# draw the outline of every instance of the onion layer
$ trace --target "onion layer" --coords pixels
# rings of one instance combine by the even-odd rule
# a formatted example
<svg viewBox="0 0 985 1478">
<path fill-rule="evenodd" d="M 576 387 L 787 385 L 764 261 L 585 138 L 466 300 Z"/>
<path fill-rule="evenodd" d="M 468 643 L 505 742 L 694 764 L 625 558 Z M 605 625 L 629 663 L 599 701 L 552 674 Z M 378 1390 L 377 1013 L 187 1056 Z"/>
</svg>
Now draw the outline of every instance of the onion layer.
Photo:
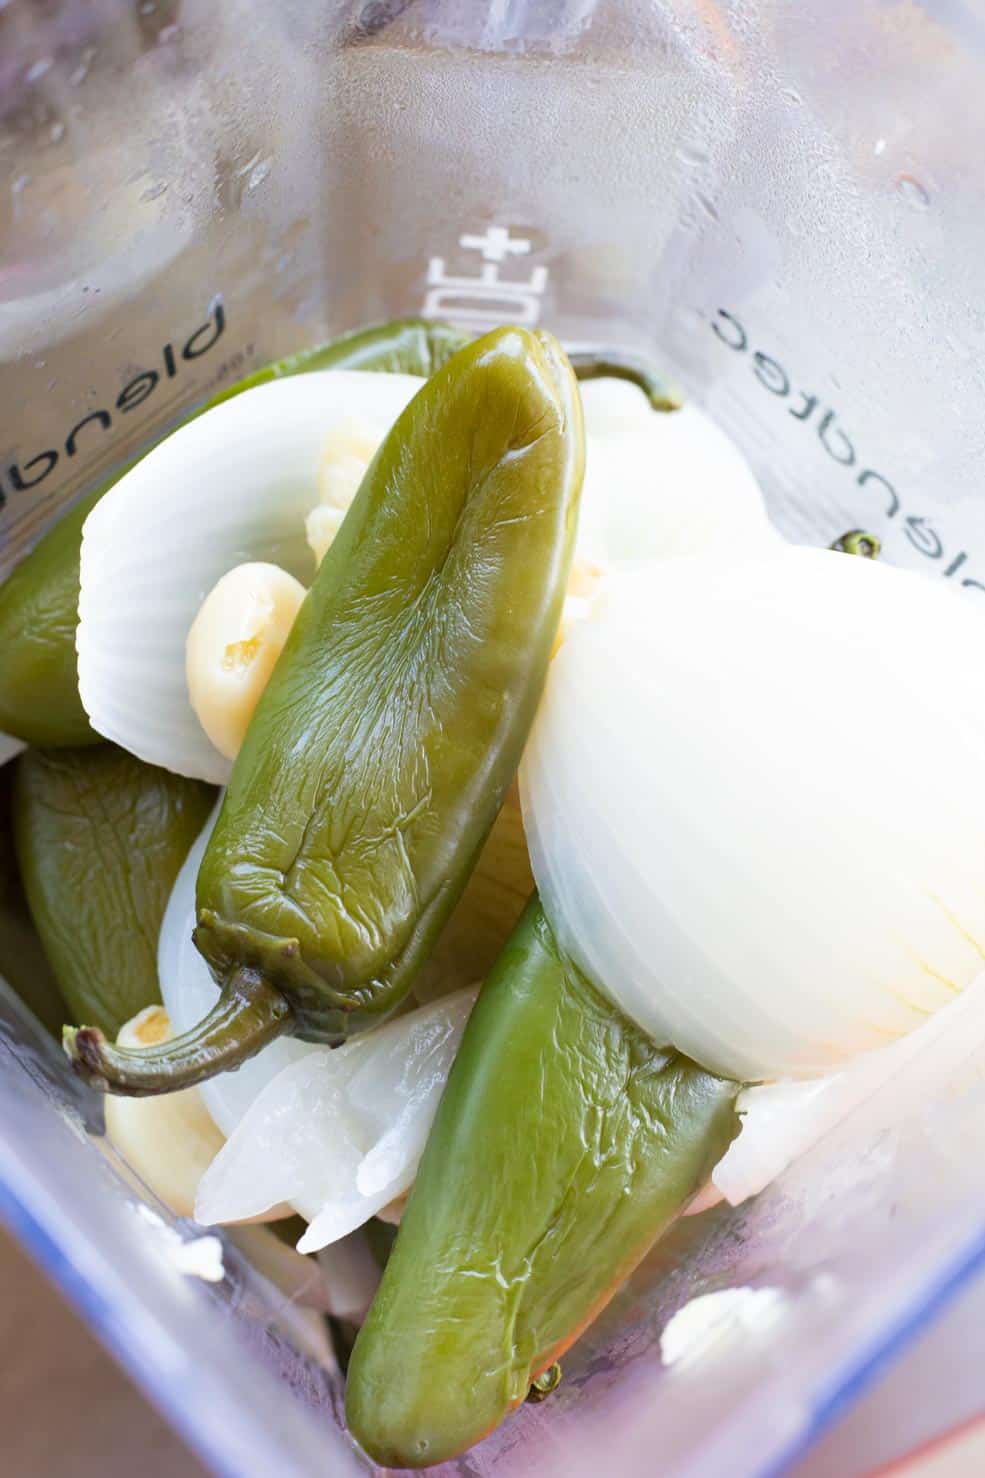
<svg viewBox="0 0 985 1478">
<path fill-rule="evenodd" d="M 985 955 L 985 785 L 985 694 L 976 679 L 985 633 L 982 611 L 938 582 L 873 562 L 822 551 L 785 548 L 763 560 L 693 559 L 654 564 L 615 580 L 595 616 L 575 627 L 553 664 L 521 770 L 521 797 L 534 874 L 554 929 L 577 963 L 658 1041 L 671 1043 L 707 1067 L 744 1081 L 817 1074 L 912 1030 L 973 980 Z"/>
<path fill-rule="evenodd" d="M 84 524 L 77 640 L 80 696 L 95 730 L 150 763 L 218 784 L 226 782 L 231 766 L 206 737 L 190 704 L 185 684 L 185 641 L 197 611 L 220 577 L 239 564 L 260 560 L 278 565 L 308 584 L 316 567 L 305 537 L 305 516 L 318 501 L 317 476 L 323 449 L 334 429 L 356 418 L 382 439 L 422 382 L 418 377 L 339 370 L 281 379 L 248 390 L 180 428 L 146 456 L 101 499 Z"/>
</svg>

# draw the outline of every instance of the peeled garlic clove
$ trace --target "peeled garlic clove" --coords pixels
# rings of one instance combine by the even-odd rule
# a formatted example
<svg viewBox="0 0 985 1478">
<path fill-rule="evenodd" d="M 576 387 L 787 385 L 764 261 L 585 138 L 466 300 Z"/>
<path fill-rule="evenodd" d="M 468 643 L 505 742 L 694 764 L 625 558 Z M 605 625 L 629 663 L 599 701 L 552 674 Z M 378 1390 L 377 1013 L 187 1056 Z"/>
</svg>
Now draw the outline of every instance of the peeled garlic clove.
<svg viewBox="0 0 985 1478">
<path fill-rule="evenodd" d="M 305 523 L 307 540 L 318 566 L 334 539 L 379 444 L 379 440 L 367 424 L 349 421 L 333 429 L 326 441 L 318 476 L 319 505 L 308 514 Z"/>
<path fill-rule="evenodd" d="M 186 672 L 190 701 L 207 735 L 221 753 L 233 760 L 238 752 L 254 710 L 283 647 L 306 592 L 300 582 L 278 566 L 261 562 L 238 565 L 221 578 L 205 599 L 192 624 L 186 644 Z"/>
<path fill-rule="evenodd" d="M 195 1216 L 203 1224 L 243 1219 L 285 1200 L 311 1223 L 298 1245 L 299 1252 L 317 1251 L 349 1233 L 406 1190 L 412 1181 L 476 992 L 473 987 L 404 1015 L 353 1039 L 337 1049 L 319 1048 L 304 1060 L 284 1069 L 255 1101 L 200 1184 Z"/>
<path fill-rule="evenodd" d="M 318 473 L 318 492 L 321 503 L 339 508 L 344 511 L 348 508 L 381 441 L 371 425 L 351 419 L 333 428 L 326 440 Z"/>
<path fill-rule="evenodd" d="M 185 641 L 204 597 L 233 565 L 260 560 L 275 563 L 303 582 L 311 578 L 312 562 L 303 524 L 314 500 L 320 460 L 333 427 L 357 420 L 381 440 L 422 383 L 419 377 L 331 370 L 273 381 L 250 389 L 180 428 L 148 454 L 102 498 L 86 520 L 83 533 L 77 639 L 80 695 L 95 730 L 148 762 L 221 785 L 229 777 L 230 763 L 204 733 L 189 699 L 185 674 Z"/>
<path fill-rule="evenodd" d="M 130 1098 L 108 1095 L 105 1101 L 106 1132 L 110 1140 L 145 1185 L 177 1215 L 191 1217 L 200 1180 L 225 1141 L 208 1112 L 197 1088 L 153 1098 Z M 167 1011 L 156 1005 L 141 1011 L 121 1028 L 116 1041 L 122 1046 L 144 1048 L 169 1040 L 173 1033 Z"/>
<path fill-rule="evenodd" d="M 220 992 L 203 958 L 191 940 L 196 921 L 195 889 L 198 871 L 222 803 L 221 797 L 178 873 L 162 922 L 158 946 L 158 973 L 163 1000 L 177 1033 L 192 1029 L 214 1005 Z M 257 1096 L 285 1067 L 313 1053 L 328 1050 L 287 1036 L 278 1038 L 235 1071 L 219 1074 L 201 1084 L 197 1090 L 215 1123 L 224 1135 L 230 1135 Z"/>
<path fill-rule="evenodd" d="M 307 516 L 305 521 L 306 537 L 315 559 L 316 566 L 320 564 L 343 522 L 345 514 L 344 509 L 319 503 Z"/>
</svg>

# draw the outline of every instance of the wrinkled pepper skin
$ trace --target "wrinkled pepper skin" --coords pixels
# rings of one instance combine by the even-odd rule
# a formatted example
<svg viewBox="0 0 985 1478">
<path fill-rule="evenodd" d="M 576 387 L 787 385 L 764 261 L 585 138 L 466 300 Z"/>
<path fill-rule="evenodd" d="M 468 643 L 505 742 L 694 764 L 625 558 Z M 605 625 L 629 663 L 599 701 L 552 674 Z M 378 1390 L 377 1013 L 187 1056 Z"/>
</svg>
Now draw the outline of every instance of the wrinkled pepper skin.
<svg viewBox="0 0 985 1478">
<path fill-rule="evenodd" d="M 224 991 L 214 1012 L 194 1030 L 160 1048 L 127 1054 L 87 1032 L 66 1038 L 66 1048 L 85 1076 L 114 1091 L 146 1094 L 183 1086 L 240 1062 L 280 1031 L 334 1043 L 379 1019 L 402 1001 L 459 897 L 511 784 L 540 696 L 560 617 L 573 546 L 585 457 L 580 398 L 569 363 L 551 335 L 504 328 L 470 345 L 427 381 L 396 422 L 373 461 L 304 602 L 245 737 L 198 877 L 196 942 Z"/>
<path fill-rule="evenodd" d="M 527 1396 L 532 1380 L 559 1358 L 702 1184 L 738 1129 L 733 1103 L 738 1086 L 708 1074 L 677 1053 L 657 1048 L 562 958 L 536 895 L 483 987 L 467 1026 L 380 1287 L 350 1359 L 346 1417 L 352 1434 L 377 1463 L 398 1468 L 437 1464 L 471 1447 Z"/>
<path fill-rule="evenodd" d="M 0 768 L 0 974 L 43 1026 L 53 1035 L 59 1037 L 65 1016 L 65 1008 L 57 982 L 34 927 L 20 880 L 14 848 L 12 809 L 15 765 L 9 763 Z"/>
<path fill-rule="evenodd" d="M 19 866 L 31 914 L 72 1018 L 94 1022 L 112 1036 L 138 1011 L 161 1000 L 157 968 L 157 940 L 166 903 L 183 859 L 207 819 L 215 794 L 210 787 L 145 764 L 113 745 L 25 753 L 18 761 L 14 790 L 14 833 Z"/>
<path fill-rule="evenodd" d="M 75 637 L 78 616 L 80 551 L 83 524 L 97 501 L 133 466 L 131 462 L 76 503 L 18 566 L 0 588 L 0 730 L 37 746 L 74 746 L 102 742 L 90 726 L 79 697 Z M 252 387 L 277 378 L 326 369 L 349 369 L 429 375 L 464 345 L 468 337 L 445 324 L 409 318 L 362 330 L 266 366 L 220 392 L 188 419 Z"/>
</svg>

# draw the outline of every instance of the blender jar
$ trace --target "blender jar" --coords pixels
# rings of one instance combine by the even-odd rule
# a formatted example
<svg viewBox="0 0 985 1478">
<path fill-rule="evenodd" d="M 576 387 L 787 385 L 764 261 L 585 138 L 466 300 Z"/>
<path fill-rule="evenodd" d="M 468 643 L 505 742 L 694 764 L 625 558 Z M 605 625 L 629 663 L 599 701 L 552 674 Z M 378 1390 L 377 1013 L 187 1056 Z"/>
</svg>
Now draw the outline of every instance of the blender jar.
<svg viewBox="0 0 985 1478">
<path fill-rule="evenodd" d="M 754 465 L 779 528 L 797 542 L 826 543 L 855 524 L 879 534 L 886 557 L 985 596 L 985 502 L 980 491 L 985 199 L 973 144 L 985 123 L 985 23 L 969 5 L 927 0 L 340 0 L 336 3 L 178 0 L 6 0 L 0 21 L 0 578 L 74 497 L 217 388 L 265 361 L 359 324 L 410 313 L 449 319 L 478 331 L 501 321 L 548 325 L 569 344 L 608 344 L 663 366 L 728 429 Z M 565 1359 L 565 1383 L 547 1403 L 522 1408 L 478 1449 L 442 1470 L 464 1474 L 590 1474 L 745 1475 L 778 1473 L 985 1260 L 985 1222 L 972 1173 L 983 1148 L 981 1088 L 975 1081 L 959 1096 L 902 1111 L 878 1095 L 753 1202 L 680 1222 Z M 221 1283 L 191 1277 L 177 1250 L 199 1233 L 157 1207 L 104 1145 L 100 1108 L 0 981 L 0 1211 L 150 1394 L 218 1471 L 238 1475 L 372 1472 L 343 1431 L 340 1373 L 292 1303 L 227 1244 Z M 758 1290 L 741 1315 L 670 1356 L 660 1337 L 670 1317 L 697 1295 L 729 1288 Z"/>
</svg>

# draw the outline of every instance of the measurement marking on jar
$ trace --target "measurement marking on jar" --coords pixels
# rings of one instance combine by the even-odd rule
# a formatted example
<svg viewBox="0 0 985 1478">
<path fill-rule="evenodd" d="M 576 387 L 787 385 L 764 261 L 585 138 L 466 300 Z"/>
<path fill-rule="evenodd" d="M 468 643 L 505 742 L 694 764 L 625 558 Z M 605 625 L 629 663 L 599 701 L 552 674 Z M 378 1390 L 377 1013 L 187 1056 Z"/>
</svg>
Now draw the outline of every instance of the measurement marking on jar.
<svg viewBox="0 0 985 1478">
<path fill-rule="evenodd" d="M 467 232 L 458 237 L 458 245 L 464 252 L 480 252 L 483 263 L 478 273 L 449 272 L 447 258 L 435 255 L 429 259 L 426 279 L 428 288 L 422 310 L 424 317 L 448 318 L 463 327 L 479 330 L 508 321 L 532 328 L 539 322 L 550 270 L 542 265 L 533 266 L 528 277 L 523 279 L 502 276 L 500 269 L 514 257 L 530 254 L 533 246 L 531 239 L 521 235 L 513 235 L 509 227 L 491 225 L 482 234 Z"/>
</svg>

